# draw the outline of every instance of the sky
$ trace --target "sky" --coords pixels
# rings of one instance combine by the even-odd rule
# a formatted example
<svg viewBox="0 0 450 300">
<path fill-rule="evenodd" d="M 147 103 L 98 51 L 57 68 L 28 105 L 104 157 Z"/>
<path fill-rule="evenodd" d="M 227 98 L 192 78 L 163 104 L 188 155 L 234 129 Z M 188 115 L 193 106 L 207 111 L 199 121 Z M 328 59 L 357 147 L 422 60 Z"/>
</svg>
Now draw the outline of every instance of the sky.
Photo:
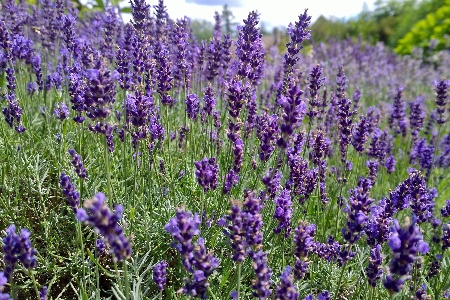
<svg viewBox="0 0 450 300">
<path fill-rule="evenodd" d="M 235 17 L 234 21 L 240 23 L 247 17 L 249 12 L 256 9 L 260 14 L 260 19 L 265 25 L 269 29 L 275 26 L 286 26 L 291 22 L 298 21 L 298 17 L 307 7 L 313 23 L 321 14 L 326 17 L 333 16 L 341 18 L 356 16 L 362 9 L 365 2 L 370 10 L 374 7 L 375 0 L 307 0 L 230 0 L 226 1 L 222 0 L 165 0 L 165 4 L 172 19 L 180 18 L 184 16 L 188 16 L 192 19 L 205 19 L 213 22 L 213 16 L 215 11 L 221 12 L 224 4 L 227 3 Z M 152 5 L 157 4 L 156 0 L 148 1 L 146 2 Z"/>
</svg>

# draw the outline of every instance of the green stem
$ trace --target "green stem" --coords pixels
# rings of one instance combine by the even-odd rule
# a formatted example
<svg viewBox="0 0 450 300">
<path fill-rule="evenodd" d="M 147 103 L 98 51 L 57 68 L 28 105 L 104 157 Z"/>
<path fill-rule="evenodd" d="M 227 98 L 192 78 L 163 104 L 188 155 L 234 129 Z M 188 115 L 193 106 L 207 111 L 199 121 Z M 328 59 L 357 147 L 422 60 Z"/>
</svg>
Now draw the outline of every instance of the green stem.
<svg viewBox="0 0 450 300">
<path fill-rule="evenodd" d="M 242 263 L 238 263 L 238 267 L 237 280 L 237 299 L 239 299 L 240 295 L 240 289 L 241 273 L 241 269 Z"/>
<path fill-rule="evenodd" d="M 128 270 L 127 263 L 128 262 L 124 261 L 124 275 L 125 293 L 125 297 L 127 300 L 130 299 L 130 287 L 128 277 Z"/>
<path fill-rule="evenodd" d="M 38 289 L 36 280 L 34 276 L 34 274 L 31 269 L 29 272 L 28 270 L 28 273 L 32 281 L 35 292 L 37 296 L 37 299 L 40 299 L 40 294 Z"/>
<path fill-rule="evenodd" d="M 104 155 L 106 174 L 107 178 L 108 192 L 108 197 L 109 199 L 113 199 L 113 191 L 111 182 L 110 165 L 110 159 L 108 151 L 108 146 L 106 137 L 105 135 L 104 142 Z"/>
</svg>

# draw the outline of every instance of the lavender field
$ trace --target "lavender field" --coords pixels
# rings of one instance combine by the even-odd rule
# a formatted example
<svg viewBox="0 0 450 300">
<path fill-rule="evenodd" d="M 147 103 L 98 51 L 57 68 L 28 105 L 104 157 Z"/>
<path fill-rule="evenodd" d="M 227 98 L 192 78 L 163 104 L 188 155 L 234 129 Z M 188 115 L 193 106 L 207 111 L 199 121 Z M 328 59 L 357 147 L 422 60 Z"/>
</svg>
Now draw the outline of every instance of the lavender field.
<svg viewBox="0 0 450 300">
<path fill-rule="evenodd" d="M 218 13 L 212 39 L 197 42 L 187 18 L 172 20 L 162 0 L 153 6 L 142 0 L 131 0 L 132 21 L 126 24 L 114 8 L 80 13 L 70 0 L 38 0 L 36 5 L 7 0 L 0 3 L 0 176 L 0 299 L 274 299 L 450 299 L 450 53 L 447 49 L 427 57 L 418 49 L 408 56 L 398 56 L 383 45 L 348 40 L 319 43 L 310 40 L 310 17 L 307 9 L 287 26 L 288 43 L 279 47 L 264 48 L 256 7 L 237 29 L 237 37 L 226 35 Z"/>
</svg>

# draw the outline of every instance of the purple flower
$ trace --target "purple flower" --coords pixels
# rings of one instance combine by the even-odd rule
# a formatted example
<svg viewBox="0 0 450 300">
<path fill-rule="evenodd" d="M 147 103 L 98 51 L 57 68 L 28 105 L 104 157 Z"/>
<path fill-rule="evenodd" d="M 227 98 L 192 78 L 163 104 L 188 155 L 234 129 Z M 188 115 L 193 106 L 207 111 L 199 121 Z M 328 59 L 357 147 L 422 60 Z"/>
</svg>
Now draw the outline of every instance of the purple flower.
<svg viewBox="0 0 450 300">
<path fill-rule="evenodd" d="M 196 120 L 199 112 L 199 106 L 200 102 L 199 99 L 196 94 L 188 94 L 186 98 L 186 111 L 189 118 L 189 119 L 194 120 Z"/>
<path fill-rule="evenodd" d="M 369 123 L 366 117 L 362 117 L 358 123 L 355 126 L 352 132 L 352 144 L 355 150 L 361 154 L 364 152 L 365 146 L 366 141 L 367 143 L 368 137 Z"/>
<path fill-rule="evenodd" d="M 208 159 L 206 157 L 201 160 L 194 162 L 194 164 L 197 170 L 195 172 L 198 182 L 203 189 L 205 193 L 210 190 L 214 190 L 217 188 L 218 180 L 218 176 L 219 168 L 214 157 Z"/>
<path fill-rule="evenodd" d="M 99 255 L 103 254 L 106 250 L 106 246 L 103 239 L 96 239 L 96 249 Z"/>
<path fill-rule="evenodd" d="M 446 203 L 445 206 L 440 209 L 442 217 L 449 217 L 450 215 L 450 199 L 449 199 L 445 201 L 447 202 Z"/>
<path fill-rule="evenodd" d="M 422 128 L 424 123 L 424 119 L 426 115 L 426 114 L 423 109 L 423 104 L 424 98 L 418 97 L 415 101 L 411 102 L 409 102 L 410 112 L 410 119 L 409 117 L 410 123 L 411 133 L 413 137 L 414 141 L 419 135 L 420 131 Z"/>
<path fill-rule="evenodd" d="M 384 283 L 385 287 L 392 292 L 399 292 L 404 283 L 404 276 L 409 274 L 412 268 L 414 262 L 420 259 L 418 255 L 419 253 L 426 254 L 430 249 L 428 244 L 424 241 L 419 227 L 415 225 L 415 220 L 413 220 L 412 224 L 404 228 L 400 227 L 398 221 L 394 219 L 394 225 L 391 229 L 391 235 L 388 244 L 392 251 L 393 255 L 389 267 L 389 273 Z"/>
<path fill-rule="evenodd" d="M 115 102 L 116 86 L 115 81 L 118 76 L 118 72 L 111 72 L 99 61 L 95 67 L 95 68 L 86 70 L 85 75 L 87 82 L 84 98 L 84 108 L 88 117 L 93 120 L 100 119 L 105 119 L 111 112 L 113 103 Z"/>
<path fill-rule="evenodd" d="M 193 216 L 191 212 L 186 212 L 178 208 L 176 214 L 165 226 L 165 230 L 172 235 L 176 242 L 171 245 L 176 248 L 182 257 L 182 261 L 183 265 L 187 270 L 191 270 L 191 259 L 193 255 L 193 249 L 192 240 L 194 236 L 198 235 L 201 232 L 198 228 L 201 222 L 199 216 L 196 214 Z"/>
<path fill-rule="evenodd" d="M 278 220 L 278 226 L 274 230 L 275 234 L 280 234 L 284 229 L 286 238 L 290 236 L 291 229 L 292 207 L 292 203 L 290 194 L 290 190 L 284 189 L 283 190 L 274 201 L 276 206 L 275 211 L 273 217 Z"/>
<path fill-rule="evenodd" d="M 154 105 L 152 97 L 147 96 L 142 94 L 138 91 L 133 94 L 130 93 L 126 95 L 126 119 L 127 123 L 131 122 L 132 125 L 138 128 L 148 124 L 151 111 L 153 110 Z"/>
<path fill-rule="evenodd" d="M 4 272 L 0 272 L 0 300 L 12 300 L 12 299 L 9 294 L 3 293 L 4 287 L 6 286 L 8 279 L 4 274 Z"/>
<path fill-rule="evenodd" d="M 405 114 L 406 108 L 406 104 L 404 100 L 402 98 L 403 87 L 399 87 L 396 94 L 393 105 L 392 113 L 389 118 L 389 124 L 392 129 L 393 129 L 395 134 L 399 134 L 400 132 L 404 137 L 406 134 L 406 118 L 405 120 L 406 112 Z"/>
<path fill-rule="evenodd" d="M 205 92 L 204 93 L 204 105 L 203 110 L 210 116 L 211 116 L 215 107 L 216 103 L 214 96 L 214 92 L 210 85 L 209 84 Z"/>
<path fill-rule="evenodd" d="M 447 103 L 449 82 L 444 80 L 443 80 L 436 83 L 436 111 L 438 115 L 438 118 L 437 123 L 441 125 L 445 123 L 445 119 L 444 115 Z"/>
<path fill-rule="evenodd" d="M 238 173 L 237 175 L 233 169 L 231 169 L 225 176 L 223 190 L 223 194 L 226 194 L 231 191 L 232 187 L 237 185 L 238 183 L 239 177 Z"/>
<path fill-rule="evenodd" d="M 278 132 L 278 117 L 275 115 L 270 116 L 264 112 L 261 116 L 257 117 L 257 136 L 260 141 L 260 148 L 259 157 L 262 161 L 266 161 L 269 159 L 275 148 L 276 139 Z"/>
<path fill-rule="evenodd" d="M 266 299 L 270 296 L 272 292 L 270 288 L 271 284 L 271 276 L 272 274 L 270 269 L 267 264 L 267 252 L 263 252 L 261 249 L 257 252 L 252 254 L 252 266 L 256 276 L 256 278 L 252 280 L 253 296 L 262 299 Z"/>
<path fill-rule="evenodd" d="M 48 290 L 47 286 L 43 286 L 42 290 L 39 292 L 40 300 L 45 300 L 49 299 L 46 297 L 48 296 L 47 294 Z"/>
<path fill-rule="evenodd" d="M 308 89 L 310 98 L 309 101 L 309 109 L 307 114 L 310 118 L 312 120 L 317 114 L 317 109 L 319 105 L 318 98 L 318 92 L 319 90 L 323 85 L 325 78 L 321 77 L 322 75 L 323 69 L 319 66 L 321 65 L 317 65 L 312 68 L 312 69 L 309 75 L 310 75 L 308 79 L 309 83 Z"/>
<path fill-rule="evenodd" d="M 386 158 L 384 165 L 388 174 L 390 174 L 394 172 L 395 170 L 396 161 L 394 156 L 390 156 Z"/>
<path fill-rule="evenodd" d="M 80 195 L 76 190 L 69 177 L 63 172 L 60 177 L 60 184 L 63 193 L 66 198 L 69 205 L 73 210 L 76 215 L 78 209 L 80 206 Z"/>
<path fill-rule="evenodd" d="M 293 282 L 294 278 L 293 274 L 291 273 L 292 271 L 292 267 L 288 266 L 284 269 L 284 270 L 280 278 L 280 283 L 277 287 L 276 294 L 277 292 L 277 299 L 288 300 L 294 300 L 298 299 L 299 295 L 298 291 Z"/>
<path fill-rule="evenodd" d="M 36 264 L 36 249 L 32 248 L 30 238 L 31 232 L 27 229 L 21 229 L 19 236 L 16 232 L 16 228 L 14 224 L 11 224 L 6 230 L 6 237 L 3 238 L 3 245 L 4 258 L 3 258 L 5 267 L 4 272 L 4 277 L 9 278 L 12 276 L 14 269 L 18 261 L 20 261 L 26 269 L 31 269 L 35 268 Z"/>
<path fill-rule="evenodd" d="M 76 172 L 79 177 L 85 179 L 87 175 L 86 172 L 86 170 L 82 161 L 82 157 L 73 149 L 69 149 L 68 151 L 72 158 L 72 160 L 71 162 L 74 167 Z"/>
<path fill-rule="evenodd" d="M 266 189 L 270 199 L 274 199 L 280 187 L 280 182 L 282 175 L 282 173 L 278 171 L 278 172 L 274 169 L 270 168 L 266 173 L 266 174 L 262 179 L 263 184 L 266 186 Z"/>
<path fill-rule="evenodd" d="M 316 226 L 313 224 L 308 225 L 307 223 L 300 222 L 298 226 L 295 230 L 294 239 L 295 248 L 294 249 L 294 254 L 296 258 L 296 262 L 294 272 L 295 277 L 299 280 L 303 278 L 307 270 L 309 263 L 307 259 L 308 253 L 312 251 L 315 247 L 314 238 L 316 234 Z"/>
<path fill-rule="evenodd" d="M 369 264 L 366 269 L 366 273 L 368 280 L 369 284 L 373 287 L 376 287 L 377 282 L 380 280 L 382 273 L 382 264 L 383 258 L 381 252 L 381 245 L 377 244 L 375 247 L 370 250 L 370 253 Z"/>
<path fill-rule="evenodd" d="M 338 126 L 340 136 L 339 141 L 341 156 L 341 161 L 345 164 L 347 152 L 347 148 L 350 142 L 351 137 L 352 123 L 352 113 L 350 110 L 351 100 L 347 98 L 343 97 L 338 101 L 338 110 L 339 128 Z"/>
<path fill-rule="evenodd" d="M 168 266 L 167 262 L 164 260 L 161 261 L 153 266 L 153 280 L 156 284 L 159 290 L 162 291 L 166 282 L 166 270 Z"/>
<path fill-rule="evenodd" d="M 106 196 L 102 193 L 97 193 L 93 198 L 84 201 L 84 206 L 86 209 L 81 208 L 76 212 L 76 216 L 79 221 L 91 226 L 94 227 L 94 231 L 102 236 L 107 245 L 111 248 L 110 251 L 115 261 L 120 261 L 127 259 L 131 256 L 131 245 L 129 239 L 124 234 L 124 230 L 118 223 L 122 217 L 123 207 L 122 205 L 117 205 L 114 212 L 111 211 L 106 202 Z"/>
<path fill-rule="evenodd" d="M 245 230 L 243 222 L 245 217 L 245 214 L 238 205 L 232 205 L 231 209 L 226 216 L 222 217 L 218 222 L 219 226 L 223 226 L 224 228 L 223 232 L 230 240 L 232 251 L 232 260 L 236 262 L 240 263 L 244 261 L 247 255 L 246 249 L 245 234 Z"/>
</svg>

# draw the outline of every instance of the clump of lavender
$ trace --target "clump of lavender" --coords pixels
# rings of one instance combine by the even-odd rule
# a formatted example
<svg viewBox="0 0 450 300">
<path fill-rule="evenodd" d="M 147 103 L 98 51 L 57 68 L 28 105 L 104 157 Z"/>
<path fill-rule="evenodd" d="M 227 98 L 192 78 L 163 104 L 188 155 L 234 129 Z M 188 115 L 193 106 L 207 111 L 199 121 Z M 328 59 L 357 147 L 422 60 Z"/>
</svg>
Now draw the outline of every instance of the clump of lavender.
<svg viewBox="0 0 450 300">
<path fill-rule="evenodd" d="M 392 292 L 396 293 L 401 290 L 406 280 L 407 280 L 411 277 L 409 274 L 412 268 L 414 262 L 420 260 L 419 253 L 426 254 L 429 250 L 429 245 L 423 239 L 420 229 L 416 224 L 415 219 L 411 224 L 404 228 L 400 227 L 398 221 L 394 219 L 394 225 L 391 229 L 391 236 L 388 243 L 393 253 L 393 256 L 390 262 L 389 269 L 389 273 L 386 277 L 384 284 L 385 288 Z"/>
<path fill-rule="evenodd" d="M 288 266 L 284 269 L 284 270 L 280 278 L 280 283 L 277 287 L 276 293 L 277 295 L 277 299 L 288 300 L 294 300 L 298 299 L 299 295 L 298 291 L 293 282 L 294 278 L 293 274 L 292 273 L 292 267 Z"/>
<path fill-rule="evenodd" d="M 87 174 L 86 170 L 82 161 L 82 157 L 73 149 L 69 149 L 68 151 L 72 158 L 72 160 L 71 162 L 74 167 L 77 174 L 80 178 L 85 179 L 87 175 Z"/>
<path fill-rule="evenodd" d="M 153 266 L 153 280 L 157 286 L 160 291 L 162 291 L 166 282 L 166 270 L 168 266 L 167 262 L 164 260 L 161 261 Z"/>
<path fill-rule="evenodd" d="M 3 238 L 3 247 L 4 257 L 3 259 L 5 267 L 4 272 L 4 276 L 8 280 L 10 279 L 14 271 L 16 264 L 20 261 L 26 269 L 31 269 L 35 268 L 36 264 L 36 249 L 33 248 L 30 239 L 31 232 L 27 229 L 21 229 L 19 236 L 16 232 L 16 228 L 14 224 L 11 224 L 6 230 L 6 237 Z"/>
<path fill-rule="evenodd" d="M 440 209 L 442 217 L 449 217 L 450 215 L 450 199 L 449 199 L 445 201 L 447 202 L 446 203 L 445 206 Z"/>
<path fill-rule="evenodd" d="M 389 124 L 391 128 L 393 128 L 395 134 L 400 134 L 401 132 L 402 136 L 406 136 L 406 133 L 407 125 L 405 117 L 406 115 L 405 110 L 406 112 L 406 104 L 404 100 L 402 99 L 403 87 L 399 87 L 397 90 L 396 95 L 394 100 L 392 112 L 389 118 Z"/>
<path fill-rule="evenodd" d="M 60 177 L 60 184 L 63 193 L 66 198 L 69 205 L 73 210 L 75 214 L 80 206 L 80 194 L 76 191 L 74 186 L 71 181 L 69 176 L 68 176 L 63 172 Z"/>
<path fill-rule="evenodd" d="M 374 247 L 378 244 L 381 244 L 388 240 L 389 236 L 389 229 L 391 225 L 392 221 L 392 213 L 391 208 L 388 202 L 390 200 L 385 198 L 379 201 L 378 204 L 372 206 L 370 216 L 368 220 L 365 228 L 365 232 L 367 236 L 367 243 L 373 247 Z"/>
<path fill-rule="evenodd" d="M 307 258 L 308 254 L 315 248 L 314 238 L 316 234 L 316 226 L 313 224 L 307 224 L 300 221 L 298 226 L 295 230 L 294 239 L 295 248 L 294 253 L 296 260 L 294 271 L 295 278 L 299 280 L 303 278 L 306 273 L 309 263 Z"/>
<path fill-rule="evenodd" d="M 291 229 L 292 207 L 292 203 L 290 194 L 290 190 L 284 188 L 283 190 L 274 201 L 276 206 L 275 211 L 273 217 L 278 220 L 278 226 L 274 230 L 275 234 L 280 234 L 284 230 L 286 238 L 290 236 Z"/>
<path fill-rule="evenodd" d="M 207 252 L 206 248 L 204 244 L 204 239 L 200 237 L 197 242 L 194 246 L 191 261 L 192 270 L 188 270 L 193 273 L 193 279 L 189 279 L 185 281 L 185 285 L 183 288 L 183 292 L 188 295 L 201 298 L 206 299 L 207 290 L 209 286 L 208 278 L 217 268 L 219 264 L 218 259 L 213 256 L 211 252 Z"/>
<path fill-rule="evenodd" d="M 77 219 L 81 222 L 94 227 L 94 232 L 101 235 L 106 243 L 110 248 L 110 253 L 112 254 L 115 261 L 120 261 L 127 259 L 131 256 L 131 243 L 124 233 L 124 229 L 118 223 L 122 217 L 123 209 L 123 205 L 117 205 L 114 212 L 111 211 L 106 202 L 106 196 L 102 193 L 96 193 L 93 198 L 84 201 L 84 205 L 85 209 L 79 208 L 76 213 Z"/>
<path fill-rule="evenodd" d="M 382 274 L 382 264 L 383 258 L 381 252 L 381 245 L 377 244 L 375 247 L 370 250 L 370 254 L 369 263 L 365 271 L 368 279 L 369 284 L 373 287 L 376 287 L 377 283 L 380 279 Z"/>
<path fill-rule="evenodd" d="M 436 189 L 428 189 L 424 178 L 419 171 L 414 171 L 409 174 L 409 178 L 407 180 L 407 185 L 409 189 L 409 195 L 411 199 L 410 205 L 413 213 L 417 219 L 418 224 L 425 222 L 431 222 L 434 217 L 434 205 L 435 207 L 434 199 L 437 195 Z"/>
<path fill-rule="evenodd" d="M 218 176 L 219 168 L 214 157 L 208 159 L 206 157 L 201 160 L 194 162 L 194 164 L 197 170 L 195 172 L 198 182 L 203 189 L 205 193 L 210 190 L 214 190 L 217 188 L 218 180 Z"/>
</svg>

